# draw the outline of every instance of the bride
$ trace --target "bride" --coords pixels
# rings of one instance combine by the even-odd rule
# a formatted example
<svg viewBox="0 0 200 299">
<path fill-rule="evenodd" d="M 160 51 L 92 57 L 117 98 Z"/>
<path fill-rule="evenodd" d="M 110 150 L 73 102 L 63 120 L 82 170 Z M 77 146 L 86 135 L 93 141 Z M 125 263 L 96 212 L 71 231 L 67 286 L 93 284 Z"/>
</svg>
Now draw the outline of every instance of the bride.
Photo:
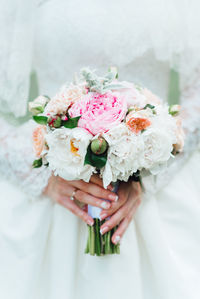
<svg viewBox="0 0 200 299">
<path fill-rule="evenodd" d="M 198 148 L 200 136 L 200 35 L 198 14 L 200 6 L 198 0 L 188 1 L 133 0 L 121 1 L 73 0 L 13 1 L 1 0 L 0 39 L 0 57 L 1 61 L 0 78 L 0 176 L 0 296 L 4 299 L 79 299 L 101 298 L 108 299 L 198 299 L 200 292 L 200 259 L 199 255 L 200 241 L 199 227 L 200 223 L 200 155 Z M 33 171 L 31 166 L 34 156 L 32 149 L 31 133 L 34 127 L 33 121 L 27 121 L 27 99 L 33 99 L 38 93 L 54 95 L 59 86 L 71 79 L 73 73 L 86 65 L 104 72 L 110 64 L 118 66 L 121 78 L 146 86 L 165 100 L 175 103 L 180 101 L 182 105 L 182 118 L 186 136 L 184 151 L 168 167 L 166 171 L 157 177 L 143 177 L 145 191 L 142 195 L 138 182 L 121 183 L 117 201 L 113 190 L 104 190 L 100 179 L 94 176 L 89 184 L 79 181 L 65 181 L 52 175 L 45 167 Z M 93 220 L 78 206 L 77 202 L 89 203 L 98 206 L 104 205 L 102 217 L 112 216 L 102 227 L 103 233 L 117 223 L 121 223 L 113 238 L 114 243 L 121 241 L 121 255 L 95 257 L 83 254 L 87 234 L 85 222 L 91 225 Z M 112 200 L 107 206 L 99 198 Z M 71 201 L 70 198 L 78 188 L 75 194 L 76 201 Z"/>
</svg>

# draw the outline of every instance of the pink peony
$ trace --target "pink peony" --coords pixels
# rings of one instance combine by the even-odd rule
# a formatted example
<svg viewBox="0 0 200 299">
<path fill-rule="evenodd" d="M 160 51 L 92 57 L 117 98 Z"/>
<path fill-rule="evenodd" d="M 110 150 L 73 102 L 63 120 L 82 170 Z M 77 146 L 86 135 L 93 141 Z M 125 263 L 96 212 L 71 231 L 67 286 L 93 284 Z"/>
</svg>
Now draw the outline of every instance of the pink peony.
<svg viewBox="0 0 200 299">
<path fill-rule="evenodd" d="M 125 100 L 121 95 L 117 93 L 108 92 L 104 94 L 94 93 L 90 93 L 84 96 L 79 100 L 70 108 L 69 113 L 71 117 L 76 117 L 82 115 L 78 123 L 78 127 L 84 128 L 94 135 L 100 133 L 107 132 L 111 127 L 115 126 L 121 122 L 125 117 L 127 110 L 127 104 Z"/>
</svg>

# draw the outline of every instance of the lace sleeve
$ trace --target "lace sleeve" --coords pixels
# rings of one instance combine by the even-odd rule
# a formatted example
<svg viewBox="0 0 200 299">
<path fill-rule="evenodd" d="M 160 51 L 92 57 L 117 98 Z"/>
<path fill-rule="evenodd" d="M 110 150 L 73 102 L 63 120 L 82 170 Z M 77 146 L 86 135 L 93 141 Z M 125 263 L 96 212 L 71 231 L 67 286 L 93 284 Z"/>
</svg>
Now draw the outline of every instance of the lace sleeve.
<svg viewBox="0 0 200 299">
<path fill-rule="evenodd" d="M 180 116 L 185 135 L 185 144 L 182 152 L 177 155 L 176 157 L 169 160 L 167 168 L 156 176 L 148 175 L 143 177 L 143 183 L 145 190 L 151 193 L 156 193 L 167 185 L 173 178 L 181 168 L 196 150 L 200 149 L 200 86 L 200 68 L 199 68 L 192 80 L 186 84 L 182 84 L 184 85 L 181 92 L 181 112 Z"/>
<path fill-rule="evenodd" d="M 192 152 L 199 145 L 200 141 L 200 67 L 196 72 L 194 78 L 187 84 L 185 86 L 182 90 L 181 98 L 182 106 L 182 111 L 181 116 L 184 130 L 186 135 L 185 142 L 184 150 L 185 154 L 188 154 Z"/>
<path fill-rule="evenodd" d="M 27 193 L 28 197 L 32 200 L 36 199 L 41 194 L 43 190 L 46 186 L 49 178 L 51 174 L 50 170 L 46 167 L 42 167 L 37 169 L 32 169 L 32 163 L 35 158 L 34 155 L 32 143 L 32 130 L 35 125 L 32 120 L 28 122 L 23 125 L 16 127 L 10 125 L 4 120 L 0 117 L 0 128 L 1 126 L 0 135 L 0 176 L 4 179 L 11 181 Z"/>
</svg>

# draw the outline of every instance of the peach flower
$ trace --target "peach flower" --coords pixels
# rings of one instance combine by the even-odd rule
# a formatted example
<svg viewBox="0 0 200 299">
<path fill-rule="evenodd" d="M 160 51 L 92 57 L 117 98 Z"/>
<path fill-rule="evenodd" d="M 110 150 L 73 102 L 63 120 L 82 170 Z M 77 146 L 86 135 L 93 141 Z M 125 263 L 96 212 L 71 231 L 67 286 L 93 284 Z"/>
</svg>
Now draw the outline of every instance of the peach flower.
<svg viewBox="0 0 200 299">
<path fill-rule="evenodd" d="M 46 127 L 41 125 L 39 126 L 38 126 L 34 129 L 33 134 L 33 145 L 35 153 L 37 157 L 40 157 L 41 154 L 44 149 L 45 145 L 45 141 Z"/>
<path fill-rule="evenodd" d="M 173 145 L 174 149 L 174 153 L 181 152 L 183 151 L 184 143 L 185 134 L 182 127 L 182 123 L 181 118 L 177 116 L 176 119 L 176 133 L 177 143 Z"/>
<path fill-rule="evenodd" d="M 136 134 L 137 134 L 143 130 L 144 130 L 151 125 L 151 123 L 149 119 L 148 119 L 150 116 L 152 112 L 150 111 L 149 113 L 149 109 L 147 110 L 133 111 L 128 114 L 126 118 L 126 124 L 130 130 Z"/>
</svg>

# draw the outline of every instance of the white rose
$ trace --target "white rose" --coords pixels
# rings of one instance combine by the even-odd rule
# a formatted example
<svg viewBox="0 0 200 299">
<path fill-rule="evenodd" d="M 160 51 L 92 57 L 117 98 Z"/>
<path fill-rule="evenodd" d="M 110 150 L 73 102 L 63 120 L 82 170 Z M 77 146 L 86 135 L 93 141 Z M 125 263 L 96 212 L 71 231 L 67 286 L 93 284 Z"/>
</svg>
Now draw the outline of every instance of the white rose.
<svg viewBox="0 0 200 299">
<path fill-rule="evenodd" d="M 29 111 L 34 115 L 36 115 L 40 113 L 43 113 L 44 109 L 46 105 L 49 101 L 49 98 L 45 96 L 40 96 L 38 97 L 33 101 L 29 103 Z"/>
<path fill-rule="evenodd" d="M 152 117 L 153 116 L 153 112 L 152 109 L 148 108 L 140 110 L 134 110 L 129 113 L 126 118 L 126 121 L 130 120 L 129 119 L 134 117 L 135 118 L 144 118 L 148 119 Z"/>
<path fill-rule="evenodd" d="M 144 168 L 151 171 L 153 174 L 155 169 L 158 169 L 158 166 L 168 161 L 171 156 L 171 151 L 172 153 L 173 147 L 174 135 L 169 132 L 161 127 L 154 128 L 151 127 L 148 129 L 142 134 L 140 136 L 143 142 L 143 151 L 141 151 L 140 160 L 140 165 Z"/>
<path fill-rule="evenodd" d="M 95 170 L 95 168 L 89 165 L 84 165 L 85 156 L 87 151 L 87 148 L 93 136 L 85 130 L 81 128 L 68 129 L 66 128 L 62 128 L 49 132 L 46 139 L 49 147 L 49 150 L 47 155 L 47 159 L 49 163 L 49 167 L 53 170 L 56 175 L 58 175 L 67 180 L 77 180 L 82 179 L 87 182 L 89 181 L 92 174 Z"/>
<path fill-rule="evenodd" d="M 160 105 L 162 102 L 162 101 L 159 97 L 154 94 L 149 90 L 147 88 L 143 88 L 141 91 L 141 93 L 145 96 L 146 100 L 146 104 Z"/>
<path fill-rule="evenodd" d="M 104 188 L 108 186 L 110 182 L 115 182 L 119 179 L 120 180 L 127 181 L 132 174 L 138 170 L 139 166 L 138 162 L 139 162 L 140 143 L 140 139 L 138 137 L 131 133 L 124 123 L 123 123 L 113 128 L 103 135 L 109 145 L 107 160 L 106 166 L 101 172 L 104 184 Z"/>
<path fill-rule="evenodd" d="M 131 83 L 126 81 L 121 81 L 123 82 L 118 82 L 125 87 L 118 90 L 116 91 L 119 93 L 124 97 L 127 103 L 128 108 L 133 107 L 131 106 L 136 106 L 140 108 L 142 108 L 147 104 L 146 99 L 146 98 L 135 85 Z"/>
</svg>

